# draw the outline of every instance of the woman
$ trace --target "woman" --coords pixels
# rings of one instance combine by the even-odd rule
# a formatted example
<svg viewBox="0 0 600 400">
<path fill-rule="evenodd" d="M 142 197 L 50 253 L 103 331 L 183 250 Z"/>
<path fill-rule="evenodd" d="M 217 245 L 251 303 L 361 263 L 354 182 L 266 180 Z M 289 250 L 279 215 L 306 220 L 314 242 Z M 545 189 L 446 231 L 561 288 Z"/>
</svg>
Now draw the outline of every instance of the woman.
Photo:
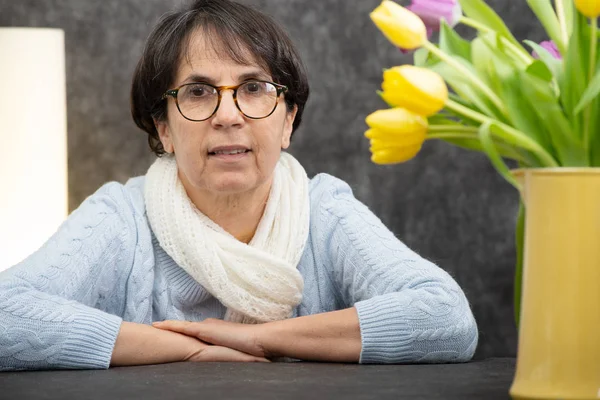
<svg viewBox="0 0 600 400">
<path fill-rule="evenodd" d="M 129 180 L 126 184 L 108 183 L 83 202 L 40 250 L 0 275 L 0 369 L 97 368 L 185 361 L 267 361 L 277 358 L 367 363 L 458 362 L 470 360 L 475 350 L 478 336 L 475 321 L 463 292 L 448 274 L 405 247 L 365 206 L 354 198 L 348 184 L 323 173 L 310 180 L 301 165 L 285 151 L 300 122 L 309 91 L 301 60 L 286 34 L 268 17 L 248 7 L 226 0 L 198 0 L 184 10 L 166 15 L 151 34 L 135 73 L 131 94 L 132 116 L 139 127 L 148 133 L 149 144 L 158 157 L 145 176 Z"/>
</svg>

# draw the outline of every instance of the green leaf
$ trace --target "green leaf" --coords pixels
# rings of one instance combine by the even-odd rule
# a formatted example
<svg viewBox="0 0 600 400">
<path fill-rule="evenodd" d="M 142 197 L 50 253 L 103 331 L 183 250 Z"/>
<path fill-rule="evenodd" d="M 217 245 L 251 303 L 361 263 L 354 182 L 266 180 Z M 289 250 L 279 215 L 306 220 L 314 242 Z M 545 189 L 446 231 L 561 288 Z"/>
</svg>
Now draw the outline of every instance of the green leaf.
<svg viewBox="0 0 600 400">
<path fill-rule="evenodd" d="M 512 121 L 512 125 L 535 141 L 548 151 L 555 159 L 556 157 L 551 144 L 552 143 L 547 131 L 537 115 L 535 109 L 536 105 L 531 103 L 524 97 L 522 91 L 528 89 L 523 87 L 516 68 L 509 63 L 509 60 L 503 58 L 498 54 L 491 54 L 490 61 L 489 72 L 492 78 L 498 82 L 498 93 L 509 111 Z M 529 157 L 529 163 L 531 166 L 542 167 L 542 163 L 534 157 Z"/>
<path fill-rule="evenodd" d="M 560 50 L 561 54 L 565 52 L 565 49 L 563 41 L 561 37 L 560 27 L 558 19 L 555 13 L 550 0 L 527 0 L 528 5 L 535 14 L 544 27 L 548 35 L 554 42 Z"/>
<path fill-rule="evenodd" d="M 483 149 L 499 174 L 504 177 L 504 179 L 516 188 L 520 190 L 520 185 L 512 175 L 506 163 L 502 160 L 501 156 L 496 147 L 493 140 L 491 131 L 493 126 L 496 125 L 491 120 L 481 125 L 478 133 Z"/>
<path fill-rule="evenodd" d="M 481 152 L 485 152 L 483 147 L 479 138 L 475 137 L 473 138 L 446 138 L 440 139 L 453 145 L 468 150 Z M 519 154 L 516 150 L 508 145 L 495 143 L 497 150 L 501 157 L 507 158 L 515 160 L 524 161 L 523 156 Z"/>
<path fill-rule="evenodd" d="M 446 23 L 445 19 L 441 19 L 440 29 L 439 48 L 445 52 L 462 58 L 467 60 L 471 60 L 471 44 L 469 41 L 465 40 L 459 35 Z"/>
<path fill-rule="evenodd" d="M 451 144 L 458 147 L 468 150 L 473 151 L 484 152 L 483 148 L 480 141 L 477 137 L 472 138 L 448 138 L 440 139 Z"/>
<path fill-rule="evenodd" d="M 438 58 L 434 56 L 425 48 L 418 48 L 413 54 L 413 64 L 419 67 L 428 68 L 440 62 Z"/>
<path fill-rule="evenodd" d="M 556 0 L 557 3 L 560 2 L 564 11 L 564 19 L 566 24 L 567 32 L 567 37 L 571 36 L 573 28 L 573 14 L 575 9 L 574 5 L 573 0 Z"/>
<path fill-rule="evenodd" d="M 525 227 L 525 215 L 526 213 L 525 206 L 521 198 L 516 225 L 515 235 L 516 261 L 514 283 L 514 313 L 516 326 L 519 327 L 520 321 L 521 302 L 522 292 L 522 281 L 524 253 Z"/>
<path fill-rule="evenodd" d="M 443 113 L 438 113 L 428 117 L 428 124 L 431 125 L 449 125 L 464 126 L 460 122 L 456 120 L 450 119 L 448 115 L 444 115 Z"/>
<path fill-rule="evenodd" d="M 561 82 L 562 78 L 562 61 L 556 58 L 547 50 L 535 42 L 528 40 L 523 41 L 528 45 L 537 53 L 541 60 L 548 68 L 559 83 Z"/>
<path fill-rule="evenodd" d="M 587 158 L 580 138 L 574 136 L 570 123 L 552 89 L 550 84 L 533 75 L 520 71 L 519 76 L 520 84 L 523 89 L 522 93 L 526 101 L 535 107 L 532 107 L 542 125 L 548 133 L 552 147 L 555 151 L 558 161 L 561 166 L 586 166 Z M 549 153 L 552 149 L 545 148 Z"/>
<path fill-rule="evenodd" d="M 479 111 L 489 116 L 501 120 L 505 120 L 502 114 L 477 87 L 474 86 L 471 80 L 446 63 L 441 62 L 430 68 L 434 71 L 440 74 L 455 93 L 471 104 Z M 475 74 L 478 74 L 469 62 L 457 56 L 451 56 L 468 68 Z"/>
<path fill-rule="evenodd" d="M 493 56 L 493 52 L 484 40 L 483 35 L 476 38 L 472 41 L 472 63 L 477 72 L 478 76 L 497 93 L 498 91 L 500 82 L 490 76 L 489 70 L 491 59 Z"/>
<path fill-rule="evenodd" d="M 591 166 L 596 167 L 600 167 L 600 112 L 594 112 L 592 111 L 590 121 L 590 150 Z M 600 110 L 600 98 L 596 98 L 591 104 L 590 106 L 592 110 L 596 110 Z"/>
<path fill-rule="evenodd" d="M 595 75 L 583 94 L 580 100 L 575 109 L 574 113 L 578 114 L 589 104 L 595 99 L 597 98 L 600 93 L 600 70 Z"/>
<path fill-rule="evenodd" d="M 489 32 L 481 33 L 477 36 L 495 53 L 499 53 L 517 67 L 524 69 L 533 61 L 532 56 L 526 63 L 523 59 L 523 55 L 531 56 L 522 46 L 516 47 L 504 37 L 495 32 L 491 31 Z"/>
<path fill-rule="evenodd" d="M 458 0 L 465 14 L 469 17 L 487 26 L 508 39 L 518 46 L 521 44 L 516 39 L 503 21 L 494 10 L 490 7 L 482 0 Z"/>
<path fill-rule="evenodd" d="M 437 114 L 428 118 L 429 125 L 431 129 L 428 133 L 427 140 L 435 139 L 442 140 L 458 147 L 479 152 L 484 152 L 483 148 L 477 133 L 478 128 L 468 126 L 471 129 L 466 129 L 467 126 L 463 123 L 449 119 L 445 115 Z M 494 143 L 501 156 L 510 159 L 516 160 L 529 166 L 526 157 L 527 154 L 520 149 L 505 143 L 501 139 L 494 138 Z"/>
<path fill-rule="evenodd" d="M 474 85 L 471 79 L 444 62 L 441 62 L 430 68 L 440 74 L 452 89 L 462 98 L 475 107 L 477 111 L 494 118 L 505 122 L 505 117 L 503 114 L 476 85 Z M 480 78 L 493 89 L 491 82 L 485 82 L 485 75 L 482 75 L 474 66 L 475 62 L 472 64 L 466 59 L 452 54 L 451 57 L 468 69 L 474 75 L 476 75 Z M 471 51 L 472 57 L 475 61 L 479 56 L 478 51 Z M 473 50 L 475 47 L 477 38 L 473 43 Z"/>
<path fill-rule="evenodd" d="M 553 78 L 553 74 L 552 73 L 545 63 L 539 60 L 536 60 L 528 66 L 526 70 L 527 73 L 537 77 L 547 82 L 551 82 Z"/>
<path fill-rule="evenodd" d="M 546 131 L 540 123 L 532 105 L 525 100 L 522 94 L 521 82 L 517 79 L 519 68 L 511 57 L 507 54 L 497 50 L 498 35 L 492 33 L 481 36 L 473 41 L 473 45 L 474 63 L 479 75 L 484 77 L 507 108 L 510 120 L 506 123 L 517 128 L 550 152 L 552 156 L 550 140 Z M 544 163 L 528 152 L 525 157 L 529 166 L 542 167 Z"/>
<path fill-rule="evenodd" d="M 580 13 L 575 12 L 573 16 L 573 31 L 566 55 L 563 55 L 564 59 L 564 78 L 560 83 L 560 91 L 561 103 L 565 113 L 570 122 L 572 131 L 581 139 L 583 138 L 583 113 L 576 114 L 575 110 L 586 88 L 586 83 L 588 75 L 589 57 L 588 51 L 581 51 L 589 48 L 589 31 L 586 19 Z"/>
<path fill-rule="evenodd" d="M 460 114 L 456 114 L 451 110 L 445 108 L 442 112 L 447 114 L 450 117 L 460 120 L 463 125 L 474 126 L 478 127 L 481 123 L 481 122 L 471 119 Z M 457 94 L 449 92 L 449 99 L 450 99 L 476 112 L 482 112 L 478 109 L 475 106 L 464 99 Z"/>
</svg>

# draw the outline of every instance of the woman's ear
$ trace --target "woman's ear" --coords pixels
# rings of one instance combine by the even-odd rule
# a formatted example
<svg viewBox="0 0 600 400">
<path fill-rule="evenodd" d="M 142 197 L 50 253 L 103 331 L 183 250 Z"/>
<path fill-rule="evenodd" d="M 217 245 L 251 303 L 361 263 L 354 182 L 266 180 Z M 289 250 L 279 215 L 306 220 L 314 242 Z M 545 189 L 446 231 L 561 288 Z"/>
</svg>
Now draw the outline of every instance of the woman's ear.
<svg viewBox="0 0 600 400">
<path fill-rule="evenodd" d="M 174 152 L 174 149 L 172 137 L 169 125 L 166 120 L 158 120 L 154 119 L 155 127 L 159 135 L 159 138 L 162 144 L 165 151 L 170 154 Z"/>
<path fill-rule="evenodd" d="M 298 108 L 295 104 L 293 110 L 287 112 L 285 118 L 283 131 L 281 144 L 281 148 L 285 150 L 290 146 L 291 136 L 293 129 L 293 125 Z"/>
</svg>

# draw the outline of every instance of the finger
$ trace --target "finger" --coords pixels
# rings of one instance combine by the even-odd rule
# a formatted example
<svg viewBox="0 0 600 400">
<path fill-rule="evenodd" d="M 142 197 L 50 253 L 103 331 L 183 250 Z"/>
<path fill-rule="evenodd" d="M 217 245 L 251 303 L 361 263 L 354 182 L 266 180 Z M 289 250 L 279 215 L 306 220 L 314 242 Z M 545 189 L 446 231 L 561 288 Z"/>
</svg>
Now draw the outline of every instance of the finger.
<svg viewBox="0 0 600 400">
<path fill-rule="evenodd" d="M 271 362 L 264 358 L 252 356 L 236 350 L 220 346 L 210 346 L 201 352 L 198 358 L 197 358 L 192 361 L 213 362 Z"/>
<path fill-rule="evenodd" d="M 194 337 L 204 342 L 212 344 L 236 349 L 246 353 L 251 353 L 255 356 L 262 356 L 262 353 L 258 354 L 253 351 L 246 343 L 247 339 L 241 328 L 246 328 L 241 324 L 234 324 L 219 320 L 211 319 L 207 319 L 201 322 L 197 322 L 170 320 L 153 323 L 154 327 L 179 333 Z"/>
<path fill-rule="evenodd" d="M 188 336 L 196 337 L 200 339 L 202 338 L 202 329 L 200 324 L 196 322 L 184 321 L 170 320 L 166 320 L 168 321 L 154 322 L 152 326 L 159 329 L 167 330 L 184 334 Z"/>
</svg>

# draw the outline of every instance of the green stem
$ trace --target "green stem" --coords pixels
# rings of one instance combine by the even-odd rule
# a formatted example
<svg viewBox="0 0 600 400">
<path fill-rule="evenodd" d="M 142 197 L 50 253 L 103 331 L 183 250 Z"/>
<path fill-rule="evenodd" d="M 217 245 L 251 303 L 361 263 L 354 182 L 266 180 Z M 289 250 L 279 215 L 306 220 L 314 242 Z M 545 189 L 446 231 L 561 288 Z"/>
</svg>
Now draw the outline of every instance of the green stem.
<svg viewBox="0 0 600 400">
<path fill-rule="evenodd" d="M 558 167 L 559 165 L 554 159 L 543 147 L 520 131 L 508 125 L 482 114 L 451 100 L 447 100 L 445 106 L 449 109 L 458 114 L 466 117 L 483 124 L 490 121 L 493 121 L 495 125 L 503 130 L 504 136 L 500 136 L 504 141 L 511 142 L 518 146 L 529 150 L 536 154 L 540 160 L 548 167 Z"/>
<path fill-rule="evenodd" d="M 590 56 L 590 68 L 588 72 L 588 80 L 591 81 L 594 76 L 596 67 L 596 63 L 598 42 L 598 18 L 592 18 L 590 22 L 591 22 L 591 33 Z"/>
<path fill-rule="evenodd" d="M 477 139 L 477 138 L 476 134 L 468 133 L 459 133 L 461 132 L 453 133 L 449 132 L 445 132 L 443 133 L 438 133 L 428 134 L 425 139 L 426 140 L 438 139 L 442 140 L 447 139 L 454 139 L 452 138 L 461 139 Z"/>
<path fill-rule="evenodd" d="M 498 150 L 497 145 L 494 141 L 492 135 L 492 127 L 496 122 L 489 121 L 481 125 L 478 136 L 483 149 L 493 166 L 502 177 L 520 192 L 523 190 L 515 178 L 511 173 L 508 166 L 507 166 Z"/>
<path fill-rule="evenodd" d="M 429 125 L 428 132 L 442 133 L 445 132 L 453 132 L 478 133 L 478 129 L 475 127 L 469 127 L 461 125 Z"/>
<path fill-rule="evenodd" d="M 587 85 L 589 85 L 594 76 L 596 65 L 598 38 L 598 29 L 597 18 L 592 18 L 591 21 L 590 59 Z M 584 136 L 583 141 L 584 149 L 587 160 L 587 165 L 589 165 L 591 156 L 590 153 L 590 144 L 592 108 L 593 102 L 585 109 L 584 120 Z"/>
<path fill-rule="evenodd" d="M 449 129 L 446 133 L 440 129 L 435 130 L 436 133 L 428 133 L 425 140 L 432 140 L 439 139 L 437 140 L 456 139 L 470 139 L 479 140 L 478 133 L 478 129 L 474 127 L 464 127 L 464 130 L 454 128 L 451 132 Z M 526 163 L 527 161 L 510 146 L 500 143 L 496 143 L 496 146 L 500 147 L 508 157 L 514 160 Z M 432 125 L 429 128 L 429 132 L 431 132 Z"/>
<path fill-rule="evenodd" d="M 508 113 L 506 108 L 497 95 L 478 77 L 462 64 L 454 59 L 427 40 L 423 46 L 433 54 L 462 74 L 464 76 L 470 78 L 474 85 L 484 93 L 504 115 L 508 117 Z"/>
<path fill-rule="evenodd" d="M 528 66 L 534 61 L 533 57 L 526 51 L 524 49 L 517 46 L 511 41 L 505 37 L 499 34 L 500 39 L 505 46 L 512 51 L 513 54 Z M 477 30 L 485 33 L 490 32 L 495 32 L 493 29 L 485 25 L 480 22 L 464 16 L 459 19 L 459 22 L 463 24 L 471 27 Z"/>
<path fill-rule="evenodd" d="M 556 12 L 559 22 L 561 33 L 561 38 L 563 43 L 563 47 L 566 49 L 568 45 L 568 41 L 569 41 L 567 24 L 565 14 L 564 5 L 562 0 L 556 0 L 555 2 Z"/>
<path fill-rule="evenodd" d="M 526 212 L 523 197 L 523 195 L 521 195 L 515 234 L 516 262 L 514 284 L 514 315 L 517 328 L 520 326 L 520 318 L 522 290 L 523 257 L 524 253 L 525 218 Z"/>
</svg>

